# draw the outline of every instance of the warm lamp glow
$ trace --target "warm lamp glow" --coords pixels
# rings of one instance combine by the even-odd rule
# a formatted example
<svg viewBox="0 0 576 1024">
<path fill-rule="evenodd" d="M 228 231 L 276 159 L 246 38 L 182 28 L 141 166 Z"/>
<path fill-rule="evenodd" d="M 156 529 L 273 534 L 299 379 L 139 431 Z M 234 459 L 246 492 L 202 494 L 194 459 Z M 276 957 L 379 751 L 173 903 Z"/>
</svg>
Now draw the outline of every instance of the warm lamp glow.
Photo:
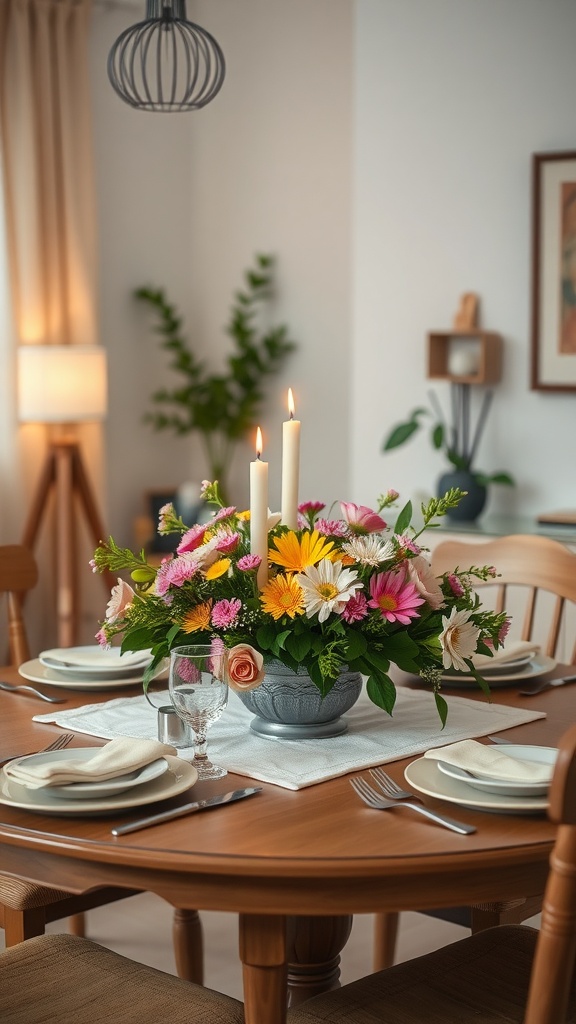
<svg viewBox="0 0 576 1024">
<path fill-rule="evenodd" d="M 102 420 L 106 414 L 107 393 L 106 351 L 101 347 L 96 345 L 47 345 L 22 345 L 18 351 L 18 415 L 21 422 L 62 423 Z"/>
</svg>

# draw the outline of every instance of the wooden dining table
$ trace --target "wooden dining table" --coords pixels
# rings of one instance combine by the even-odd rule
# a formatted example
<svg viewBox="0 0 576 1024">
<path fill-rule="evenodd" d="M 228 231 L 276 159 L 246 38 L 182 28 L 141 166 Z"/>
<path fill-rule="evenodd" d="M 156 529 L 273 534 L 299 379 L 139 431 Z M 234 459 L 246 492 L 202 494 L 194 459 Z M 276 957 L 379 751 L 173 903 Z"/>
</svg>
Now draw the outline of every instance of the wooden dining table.
<svg viewBox="0 0 576 1024">
<path fill-rule="evenodd" d="M 141 816 L 138 812 L 86 817 L 48 815 L 0 804 L 0 871 L 77 893 L 112 884 L 156 893 L 176 907 L 237 913 L 247 1024 L 284 1024 L 289 983 L 292 1002 L 338 984 L 340 952 L 348 939 L 353 914 L 428 909 L 534 896 L 543 892 L 555 830 L 544 814 L 515 815 L 457 808 L 437 799 L 423 797 L 430 806 L 476 826 L 475 834 L 459 836 L 407 810 L 375 812 L 361 804 L 345 775 L 295 792 L 263 782 L 261 794 L 221 808 L 197 813 L 116 838 L 110 832 L 115 823 Z M 516 686 L 492 690 L 493 702 L 545 711 L 546 717 L 500 734 L 517 743 L 556 745 L 563 731 L 576 720 L 576 685 L 566 685 L 532 697 L 520 697 Z M 58 726 L 32 722 L 32 716 L 47 711 L 49 706 L 23 694 L 0 692 L 0 756 L 41 749 L 57 736 Z M 162 803 L 161 808 L 255 784 L 254 780 L 231 774 L 217 781 L 197 782 L 192 791 Z M 133 689 L 88 693 L 49 687 L 45 691 L 67 699 L 62 709 L 139 692 Z M 387 764 L 388 773 L 401 783 L 407 760 Z M 103 741 L 76 733 L 74 746 L 100 745 Z M 22 681 L 15 670 L 2 670 L 0 678 L 13 682 Z M 485 700 L 479 689 L 460 695 Z M 366 974 L 371 971 L 371 951 L 367 951 Z M 551 675 L 560 676 L 564 668 L 559 665 Z"/>
</svg>

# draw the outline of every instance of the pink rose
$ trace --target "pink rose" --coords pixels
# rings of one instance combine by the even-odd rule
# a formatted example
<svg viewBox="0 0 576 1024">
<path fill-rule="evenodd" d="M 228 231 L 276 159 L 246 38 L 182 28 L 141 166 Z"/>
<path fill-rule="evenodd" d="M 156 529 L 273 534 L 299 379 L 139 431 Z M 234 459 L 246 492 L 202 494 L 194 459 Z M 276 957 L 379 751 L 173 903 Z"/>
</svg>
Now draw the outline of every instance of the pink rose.
<svg viewBox="0 0 576 1024">
<path fill-rule="evenodd" d="M 118 620 L 132 603 L 135 593 L 131 586 L 118 577 L 118 584 L 112 588 L 111 596 L 106 609 L 106 620 L 110 625 Z"/>
<path fill-rule="evenodd" d="M 247 644 L 238 644 L 228 651 L 228 681 L 231 689 L 238 691 L 249 691 L 259 686 L 264 676 L 263 655 Z"/>
</svg>

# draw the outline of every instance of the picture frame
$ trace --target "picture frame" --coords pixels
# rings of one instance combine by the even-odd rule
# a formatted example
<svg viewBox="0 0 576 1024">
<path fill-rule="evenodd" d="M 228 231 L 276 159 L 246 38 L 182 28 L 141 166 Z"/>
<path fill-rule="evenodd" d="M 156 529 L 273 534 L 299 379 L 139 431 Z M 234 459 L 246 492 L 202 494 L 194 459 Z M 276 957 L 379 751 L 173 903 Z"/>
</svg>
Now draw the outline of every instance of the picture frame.
<svg viewBox="0 0 576 1024">
<path fill-rule="evenodd" d="M 532 230 L 531 389 L 552 392 L 576 391 L 576 150 L 532 154 Z"/>
</svg>

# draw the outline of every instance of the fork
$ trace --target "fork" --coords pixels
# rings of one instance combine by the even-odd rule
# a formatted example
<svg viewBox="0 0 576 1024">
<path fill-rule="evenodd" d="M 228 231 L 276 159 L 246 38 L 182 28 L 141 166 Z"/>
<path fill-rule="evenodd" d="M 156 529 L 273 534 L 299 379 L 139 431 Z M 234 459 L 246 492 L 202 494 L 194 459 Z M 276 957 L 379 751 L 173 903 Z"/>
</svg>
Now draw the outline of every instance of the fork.
<svg viewBox="0 0 576 1024">
<path fill-rule="evenodd" d="M 0 690 L 11 692 L 22 691 L 27 691 L 39 698 L 50 703 L 60 703 L 65 702 L 65 698 L 60 698 L 47 695 L 34 687 L 24 684 L 15 685 L 0 680 Z"/>
<path fill-rule="evenodd" d="M 350 778 L 350 783 L 357 794 L 368 806 L 374 809 L 383 810 L 405 807 L 411 809 L 437 823 L 460 834 L 470 834 L 475 832 L 476 828 L 439 814 L 431 810 L 426 806 L 417 802 L 412 793 L 410 800 L 396 797 L 383 798 L 366 780 L 361 777 Z"/>
<path fill-rule="evenodd" d="M 39 754 L 56 750 L 63 749 L 68 746 L 74 737 L 74 733 L 63 733 L 47 746 L 38 751 L 11 755 L 0 760 L 0 767 L 1 767 L 13 759 L 22 757 L 31 756 L 37 753 Z"/>
</svg>

